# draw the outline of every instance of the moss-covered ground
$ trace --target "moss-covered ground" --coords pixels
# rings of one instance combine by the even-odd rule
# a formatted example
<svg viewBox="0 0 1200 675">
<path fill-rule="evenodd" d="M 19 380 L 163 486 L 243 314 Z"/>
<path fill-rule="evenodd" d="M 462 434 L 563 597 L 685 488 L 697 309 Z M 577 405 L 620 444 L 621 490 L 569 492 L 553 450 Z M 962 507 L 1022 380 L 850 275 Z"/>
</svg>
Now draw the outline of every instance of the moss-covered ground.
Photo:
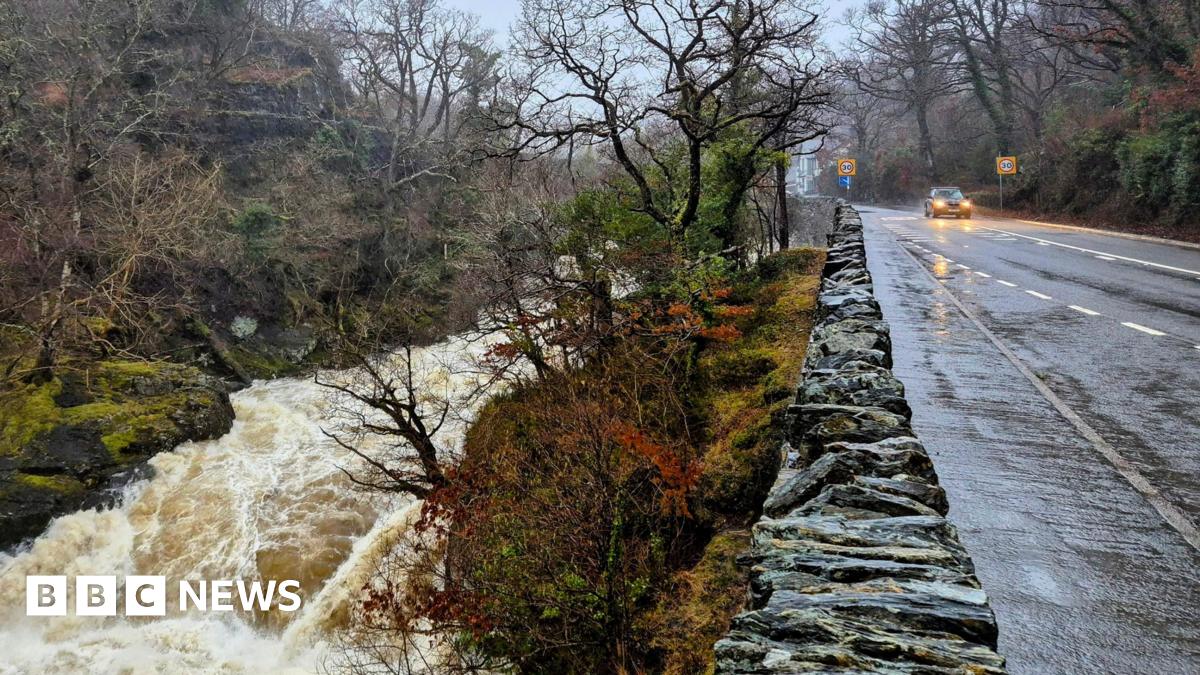
<svg viewBox="0 0 1200 675">
<path fill-rule="evenodd" d="M 705 418 L 706 433 L 701 484 L 696 495 L 699 516 L 711 522 L 716 531 L 693 566 L 675 573 L 672 588 L 661 594 L 661 602 L 647 617 L 657 626 L 655 645 L 661 652 L 662 672 L 674 675 L 705 673 L 713 669 L 712 645 L 727 629 L 732 616 L 740 609 L 746 592 L 747 573 L 736 564 L 736 556 L 748 547 L 748 525 L 758 516 L 761 505 L 778 472 L 782 439 L 782 417 L 794 397 L 812 324 L 824 253 L 815 249 L 795 249 L 768 257 L 736 287 L 730 301 L 747 308 L 737 324 L 743 335 L 733 342 L 708 344 L 697 359 L 698 390 L 696 408 Z"/>
</svg>

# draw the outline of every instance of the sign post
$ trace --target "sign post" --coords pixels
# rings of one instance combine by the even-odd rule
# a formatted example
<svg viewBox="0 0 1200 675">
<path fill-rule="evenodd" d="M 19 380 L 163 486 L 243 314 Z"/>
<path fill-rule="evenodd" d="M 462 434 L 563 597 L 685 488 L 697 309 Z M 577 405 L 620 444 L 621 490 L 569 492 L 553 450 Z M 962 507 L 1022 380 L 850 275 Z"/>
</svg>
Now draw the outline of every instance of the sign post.
<svg viewBox="0 0 1200 675">
<path fill-rule="evenodd" d="M 999 203 L 999 208 L 1003 210 L 1004 182 L 1004 176 L 1009 175 L 1016 175 L 1018 171 L 1017 157 L 1013 156 L 998 156 L 996 159 L 996 170 L 999 177 L 1000 196 Z"/>
<path fill-rule="evenodd" d="M 856 160 L 851 158 L 843 158 L 837 160 L 837 167 L 840 185 L 846 188 L 847 196 L 848 202 L 850 198 L 851 178 L 856 175 Z"/>
</svg>

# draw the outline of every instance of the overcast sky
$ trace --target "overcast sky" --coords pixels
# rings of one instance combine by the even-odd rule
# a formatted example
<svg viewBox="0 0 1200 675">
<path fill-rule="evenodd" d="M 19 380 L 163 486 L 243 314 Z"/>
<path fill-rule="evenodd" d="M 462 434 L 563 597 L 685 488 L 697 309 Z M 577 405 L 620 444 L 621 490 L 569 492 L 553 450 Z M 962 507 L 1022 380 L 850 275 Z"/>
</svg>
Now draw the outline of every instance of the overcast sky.
<svg viewBox="0 0 1200 675">
<path fill-rule="evenodd" d="M 495 32 L 498 46 L 507 44 L 508 25 L 519 16 L 521 0 L 444 0 L 446 5 L 477 14 L 481 19 L 482 24 Z M 826 43 L 832 47 L 838 46 L 846 37 L 846 30 L 837 24 L 848 7 L 864 5 L 868 0 L 824 0 L 825 11 L 823 18 L 826 25 Z"/>
</svg>

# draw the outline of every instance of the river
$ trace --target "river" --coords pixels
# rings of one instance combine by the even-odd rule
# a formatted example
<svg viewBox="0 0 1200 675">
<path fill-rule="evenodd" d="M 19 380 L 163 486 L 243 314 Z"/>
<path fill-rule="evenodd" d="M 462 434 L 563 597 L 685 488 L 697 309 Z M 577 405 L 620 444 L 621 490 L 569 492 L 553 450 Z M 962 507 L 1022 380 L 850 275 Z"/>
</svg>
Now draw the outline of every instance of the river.
<svg viewBox="0 0 1200 675">
<path fill-rule="evenodd" d="M 43 535 L 14 556 L 0 557 L 0 673 L 312 673 L 337 657 L 329 632 L 343 623 L 359 589 L 398 531 L 408 528 L 420 505 L 409 498 L 386 497 L 358 489 L 341 469 L 356 469 L 360 460 L 324 435 L 341 423 L 329 391 L 306 377 L 257 382 L 231 397 L 237 418 L 229 432 L 217 440 L 185 444 L 151 459 L 153 477 L 127 486 L 114 509 L 82 511 L 57 518 Z M 73 617 L 25 617 L 25 576 L 36 575 L 166 575 L 170 600 L 178 579 L 300 580 L 304 604 L 299 611 L 178 613 L 173 609 L 164 617 Z M 457 401 L 455 412 L 435 439 L 444 451 L 456 452 L 481 397 L 463 398 L 483 381 L 470 365 L 487 347 L 486 342 L 453 338 L 413 352 L 413 364 L 422 390 Z M 352 371 L 329 376 L 353 377 Z"/>
</svg>

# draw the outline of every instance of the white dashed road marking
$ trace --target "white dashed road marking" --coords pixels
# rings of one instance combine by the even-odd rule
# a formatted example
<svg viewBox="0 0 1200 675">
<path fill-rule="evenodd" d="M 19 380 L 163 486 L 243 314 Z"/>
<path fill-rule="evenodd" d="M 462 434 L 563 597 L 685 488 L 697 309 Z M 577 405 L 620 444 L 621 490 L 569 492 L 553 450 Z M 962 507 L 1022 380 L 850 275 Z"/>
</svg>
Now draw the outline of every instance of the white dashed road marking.
<svg viewBox="0 0 1200 675">
<path fill-rule="evenodd" d="M 1166 265 L 1092 249 L 1065 244 L 1032 236 L 1020 234 L 1000 229 L 980 226 L 985 229 L 1006 234 L 1012 236 L 1031 240 L 1048 246 L 1052 245 L 1091 254 L 1095 256 L 1103 256 L 1117 260 L 1136 263 L 1169 271 L 1187 274 L 1194 276 L 1200 276 L 1200 271 Z"/>
<path fill-rule="evenodd" d="M 1166 333 L 1144 326 L 1130 322 L 1123 322 L 1122 325 L 1154 336 L 1162 336 Z"/>
<path fill-rule="evenodd" d="M 1029 290 L 1024 291 L 1033 296 L 1045 300 L 1049 300 L 1053 297 L 1035 291 Z"/>
<path fill-rule="evenodd" d="M 1111 257 L 1102 255 L 1097 255 L 1096 258 L 1100 260 L 1107 261 L 1113 261 L 1116 259 Z"/>
<path fill-rule="evenodd" d="M 988 274 L 978 271 L 974 273 L 978 276 L 986 278 L 990 278 L 992 276 Z"/>
<path fill-rule="evenodd" d="M 998 281 L 996 282 L 1009 287 L 1017 287 L 1017 285 L 1013 283 L 1007 281 L 1001 280 L 996 280 Z"/>
<path fill-rule="evenodd" d="M 1147 499 L 1173 529 L 1180 533 L 1192 548 L 1200 550 L 1200 529 L 1190 517 L 1162 495 L 1161 491 L 1139 472 L 1136 466 L 1122 455 L 1072 409 L 1006 345 L 952 292 L 948 286 L 913 258 L 919 270 L 936 286 L 944 290 L 949 300 L 1020 372 L 1042 395 L 1132 486 Z"/>
<path fill-rule="evenodd" d="M 956 266 L 964 270 L 970 270 L 971 268 L 965 265 L 959 264 Z"/>
<path fill-rule="evenodd" d="M 1068 305 L 1069 308 L 1082 313 L 1092 316 L 1099 316 L 1100 313 L 1090 309 L 1075 305 Z"/>
</svg>

